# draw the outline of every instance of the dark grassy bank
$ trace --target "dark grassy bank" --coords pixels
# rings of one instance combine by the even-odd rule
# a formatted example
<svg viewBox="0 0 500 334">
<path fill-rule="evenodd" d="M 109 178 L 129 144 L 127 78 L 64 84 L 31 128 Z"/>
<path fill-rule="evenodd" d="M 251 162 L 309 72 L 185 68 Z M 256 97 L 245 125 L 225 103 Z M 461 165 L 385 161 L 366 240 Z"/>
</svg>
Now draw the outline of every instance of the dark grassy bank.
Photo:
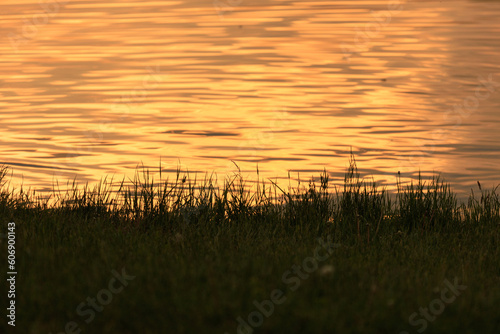
<svg viewBox="0 0 500 334">
<path fill-rule="evenodd" d="M 8 221 L 16 222 L 16 328 L 7 325 L 8 318 L 3 314 L 0 321 L 1 332 L 40 333 L 237 333 L 240 323 L 240 333 L 345 333 L 500 333 L 500 327 L 500 202 L 495 190 L 480 190 L 460 205 L 449 186 L 437 178 L 428 181 L 416 180 L 413 185 L 400 185 L 396 196 L 360 180 L 353 159 L 342 188 L 330 189 L 326 172 L 302 189 L 283 189 L 270 182 L 249 185 L 240 175 L 229 176 L 220 188 L 210 176 L 198 182 L 180 172 L 176 180 L 156 180 L 147 172 L 140 171 L 131 184 L 103 181 L 94 187 L 70 187 L 69 191 L 54 191 L 48 199 L 32 192 L 12 192 L 6 187 L 7 169 L 1 172 L 0 208 L 1 234 L 8 234 Z M 6 296 L 7 240 L 4 236 L 2 243 L 2 296 Z M 2 307 L 7 307 L 6 298 L 2 297 Z"/>
</svg>

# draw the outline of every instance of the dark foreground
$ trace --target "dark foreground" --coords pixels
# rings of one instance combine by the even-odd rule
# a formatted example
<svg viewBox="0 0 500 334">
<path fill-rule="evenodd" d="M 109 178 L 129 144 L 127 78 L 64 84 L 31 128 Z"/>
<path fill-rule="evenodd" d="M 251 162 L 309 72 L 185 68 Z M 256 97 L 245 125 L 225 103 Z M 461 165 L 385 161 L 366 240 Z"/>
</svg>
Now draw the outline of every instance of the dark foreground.
<svg viewBox="0 0 500 334">
<path fill-rule="evenodd" d="M 240 175 L 233 176 L 219 189 L 207 178 L 199 189 L 181 176 L 172 183 L 154 183 L 147 173 L 138 176 L 131 188 L 122 183 L 118 193 L 111 192 L 112 186 L 104 180 L 99 186 L 54 194 L 49 201 L 34 194 L 16 194 L 3 188 L 0 199 L 2 270 L 2 302 L 0 333 L 271 333 L 500 333 L 500 200 L 494 191 L 481 190 L 460 206 L 447 185 L 438 180 L 402 187 L 396 197 L 360 181 L 353 163 L 346 175 L 345 188 L 331 192 L 326 174 L 302 191 L 283 192 L 273 185 L 247 191 Z M 12 287 L 7 278 L 8 231 L 15 232 L 15 298 L 4 298 Z M 15 328 L 8 324 L 9 300 L 15 300 Z M 15 222 L 15 228 L 9 230 L 8 222 Z"/>
</svg>

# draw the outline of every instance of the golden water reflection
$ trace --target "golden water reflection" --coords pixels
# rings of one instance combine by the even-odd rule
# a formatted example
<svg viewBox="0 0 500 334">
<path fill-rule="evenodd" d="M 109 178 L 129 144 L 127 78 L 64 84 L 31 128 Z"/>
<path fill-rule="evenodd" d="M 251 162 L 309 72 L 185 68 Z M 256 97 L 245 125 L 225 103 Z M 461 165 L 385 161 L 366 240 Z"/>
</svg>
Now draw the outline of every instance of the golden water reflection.
<svg viewBox="0 0 500 334">
<path fill-rule="evenodd" d="M 500 87 L 489 86 L 497 91 L 488 92 L 478 78 L 491 76 L 500 82 L 498 55 L 500 50 L 500 3 L 488 1 L 420 2 L 401 2 L 401 8 L 387 15 L 389 1 L 306 1 L 272 0 L 217 2 L 227 5 L 218 10 L 212 1 L 68 1 L 63 5 L 43 8 L 35 1 L 2 1 L 0 78 L 1 161 L 15 168 L 14 181 L 42 189 L 50 189 L 54 180 L 78 179 L 92 182 L 107 174 L 131 175 L 138 163 L 155 168 L 160 162 L 165 170 L 174 170 L 180 164 L 194 171 L 233 172 L 235 161 L 243 171 L 255 173 L 257 164 L 263 177 L 287 176 L 288 170 L 307 178 L 326 167 L 335 182 L 341 180 L 352 148 L 362 173 L 390 186 L 399 170 L 407 177 L 422 173 L 441 172 L 460 189 L 467 189 L 478 180 L 485 184 L 498 182 L 500 141 L 499 122 Z M 477 87 L 485 97 L 473 110 L 448 112 L 475 94 Z M 367 25 L 372 28 L 370 34 L 358 35 Z"/>
</svg>

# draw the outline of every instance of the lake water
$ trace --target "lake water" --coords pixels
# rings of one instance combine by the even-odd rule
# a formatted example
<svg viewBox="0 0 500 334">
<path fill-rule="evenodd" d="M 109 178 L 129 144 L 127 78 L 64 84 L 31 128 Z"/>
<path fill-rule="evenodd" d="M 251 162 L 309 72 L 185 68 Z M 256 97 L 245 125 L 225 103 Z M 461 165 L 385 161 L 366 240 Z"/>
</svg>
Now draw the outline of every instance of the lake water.
<svg viewBox="0 0 500 334">
<path fill-rule="evenodd" d="M 341 181 L 352 148 L 363 176 L 370 176 L 391 188 L 399 170 L 406 179 L 421 173 L 439 172 L 461 192 L 475 186 L 477 180 L 490 187 L 500 181 L 500 1 L 295 1 L 285 0 L 75 1 L 53 1 L 5 0 L 1 1 L 0 57 L 0 161 L 13 167 L 15 181 L 41 190 L 50 189 L 55 179 L 63 183 L 74 177 L 83 182 L 93 182 L 105 175 L 130 176 L 139 163 L 168 172 L 180 167 L 196 172 L 232 173 L 235 169 L 232 159 L 247 175 L 255 174 L 257 163 L 261 177 L 294 177 L 308 178 L 326 167 L 334 182 Z"/>
</svg>

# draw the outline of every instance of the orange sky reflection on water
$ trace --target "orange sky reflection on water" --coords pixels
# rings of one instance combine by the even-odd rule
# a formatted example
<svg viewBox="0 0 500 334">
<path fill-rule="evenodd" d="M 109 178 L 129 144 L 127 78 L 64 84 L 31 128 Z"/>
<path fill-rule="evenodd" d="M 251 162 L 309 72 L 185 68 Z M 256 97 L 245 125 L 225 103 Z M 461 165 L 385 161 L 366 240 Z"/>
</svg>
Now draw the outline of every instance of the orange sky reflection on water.
<svg viewBox="0 0 500 334">
<path fill-rule="evenodd" d="M 392 188 L 399 170 L 407 177 L 415 177 L 420 169 L 425 174 L 440 172 L 459 189 L 468 189 L 478 180 L 485 184 L 498 184 L 500 140 L 498 128 L 500 96 L 497 89 L 467 112 L 450 111 L 457 105 L 473 100 L 478 86 L 484 94 L 488 93 L 478 78 L 491 76 L 500 82 L 498 56 L 500 49 L 500 3 L 476 1 L 433 2 L 402 2 L 401 9 L 387 16 L 388 1 L 291 1 L 287 0 L 245 1 L 218 11 L 210 1 L 86 1 L 68 1 L 65 6 L 43 8 L 35 1 L 3 1 L 0 49 L 2 55 L 0 63 L 0 97 L 1 161 L 14 168 L 14 184 L 22 183 L 42 190 L 50 189 L 55 179 L 64 181 L 76 177 L 83 182 L 93 182 L 105 175 L 131 176 L 138 163 L 155 168 L 161 160 L 164 170 L 175 169 L 179 163 L 192 171 L 230 173 L 236 169 L 231 159 L 246 173 L 255 174 L 257 163 L 262 177 L 286 177 L 289 171 L 307 178 L 326 168 L 335 184 L 341 182 L 352 147 L 362 173 Z M 361 39 L 359 33 L 367 26 L 379 28 Z"/>
</svg>

